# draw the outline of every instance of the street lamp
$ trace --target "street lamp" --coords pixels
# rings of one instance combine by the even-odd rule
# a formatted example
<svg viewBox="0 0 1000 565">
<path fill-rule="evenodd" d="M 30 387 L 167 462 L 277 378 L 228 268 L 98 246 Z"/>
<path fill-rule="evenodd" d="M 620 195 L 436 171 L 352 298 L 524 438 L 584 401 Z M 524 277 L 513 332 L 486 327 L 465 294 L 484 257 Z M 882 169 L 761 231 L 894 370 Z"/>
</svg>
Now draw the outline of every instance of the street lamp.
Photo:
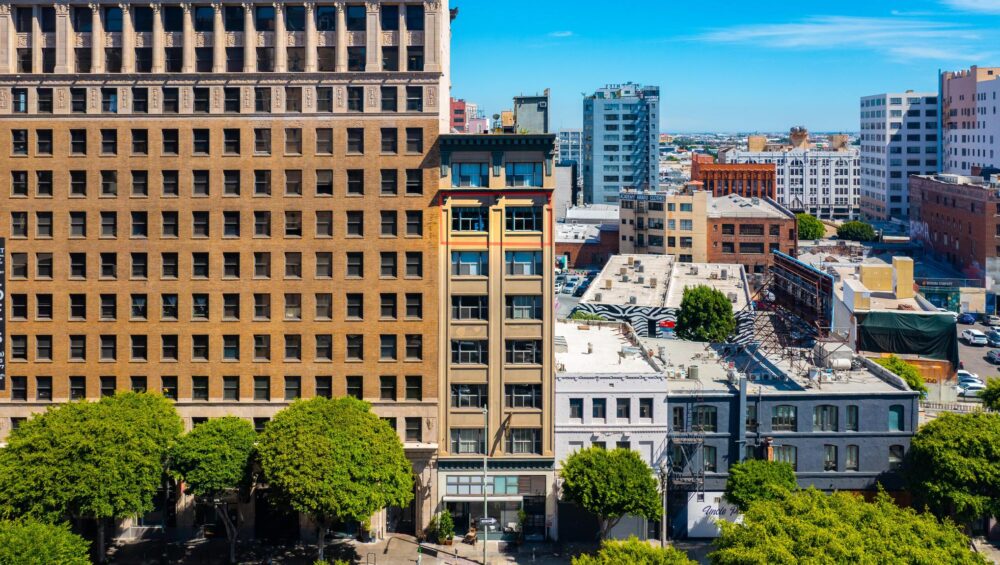
<svg viewBox="0 0 1000 565">
<path fill-rule="evenodd" d="M 488 406 L 483 406 L 484 426 L 484 442 L 483 473 L 482 484 L 484 508 L 483 512 L 484 516 L 481 525 L 483 532 L 483 565 L 487 565 L 488 546 L 486 532 L 487 527 L 488 509 L 487 486 L 488 460 L 489 447 L 488 420 Z"/>
</svg>

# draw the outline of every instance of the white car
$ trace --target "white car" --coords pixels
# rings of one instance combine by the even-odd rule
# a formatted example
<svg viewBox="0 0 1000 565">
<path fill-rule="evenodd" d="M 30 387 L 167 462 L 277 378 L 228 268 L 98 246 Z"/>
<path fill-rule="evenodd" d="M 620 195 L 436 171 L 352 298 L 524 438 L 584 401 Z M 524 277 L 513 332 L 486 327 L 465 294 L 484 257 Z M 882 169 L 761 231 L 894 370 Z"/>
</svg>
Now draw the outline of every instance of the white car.
<svg viewBox="0 0 1000 565">
<path fill-rule="evenodd" d="M 966 370 L 957 370 L 957 379 L 960 385 L 964 382 L 968 382 L 979 383 L 983 384 L 984 382 L 978 375 L 970 372 Z"/>
<path fill-rule="evenodd" d="M 961 337 L 968 345 L 985 346 L 989 343 L 987 337 L 982 331 L 974 329 L 967 329 L 962 331 Z"/>
<path fill-rule="evenodd" d="M 959 397 L 967 397 L 978 396 L 987 387 L 983 384 L 979 383 L 970 383 L 966 386 L 960 385 L 956 387 L 956 391 Z"/>
<path fill-rule="evenodd" d="M 1000 316 L 992 315 L 986 317 L 986 325 L 991 327 L 995 327 L 1000 326 Z"/>
</svg>

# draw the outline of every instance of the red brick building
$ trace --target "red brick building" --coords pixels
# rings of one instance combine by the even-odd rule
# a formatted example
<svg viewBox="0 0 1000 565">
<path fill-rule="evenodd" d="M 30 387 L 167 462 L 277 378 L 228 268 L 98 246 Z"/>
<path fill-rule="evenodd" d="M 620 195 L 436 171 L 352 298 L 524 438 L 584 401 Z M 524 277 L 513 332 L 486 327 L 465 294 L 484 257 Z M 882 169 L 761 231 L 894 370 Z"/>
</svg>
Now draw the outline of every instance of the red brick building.
<svg viewBox="0 0 1000 565">
<path fill-rule="evenodd" d="M 557 229 L 557 235 L 555 245 L 555 255 L 557 260 L 564 259 L 566 268 L 573 269 L 601 269 L 610 257 L 619 253 L 619 231 L 617 225 L 558 224 Z"/>
<path fill-rule="evenodd" d="M 909 178 L 911 237 L 920 241 L 937 256 L 953 265 L 971 278 L 983 278 L 1000 256 L 1000 183 L 985 181 L 980 177 L 941 174 L 937 175 L 914 175 Z"/>
<path fill-rule="evenodd" d="M 700 164 L 696 167 L 693 161 L 692 166 L 692 181 L 702 181 L 704 190 L 710 191 L 716 197 L 734 194 L 746 197 L 771 198 L 776 198 L 776 170 L 774 164 Z"/>
<path fill-rule="evenodd" d="M 691 157 L 691 180 L 698 180 L 701 168 L 705 165 L 712 164 L 716 161 L 711 155 L 698 153 L 694 153 Z"/>
<path fill-rule="evenodd" d="M 450 98 L 450 124 L 451 132 L 456 133 L 467 133 L 467 105 L 464 99 Z"/>
<path fill-rule="evenodd" d="M 779 251 L 795 257 L 797 253 L 797 220 L 793 214 L 769 198 L 744 198 L 734 195 L 713 199 L 708 211 L 708 229 L 707 262 L 712 263 L 742 264 L 748 275 L 765 272 L 773 262 L 772 251 Z"/>
</svg>

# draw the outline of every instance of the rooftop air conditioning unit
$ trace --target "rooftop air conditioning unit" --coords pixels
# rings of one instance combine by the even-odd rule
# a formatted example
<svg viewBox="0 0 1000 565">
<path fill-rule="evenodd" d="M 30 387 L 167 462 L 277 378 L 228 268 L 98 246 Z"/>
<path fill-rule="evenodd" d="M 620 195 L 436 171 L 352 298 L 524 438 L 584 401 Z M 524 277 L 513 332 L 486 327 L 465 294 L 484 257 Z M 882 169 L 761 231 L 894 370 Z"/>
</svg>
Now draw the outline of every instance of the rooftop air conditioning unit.
<svg viewBox="0 0 1000 565">
<path fill-rule="evenodd" d="M 644 284 L 645 280 L 644 276 L 640 276 L 642 275 L 638 276 L 636 282 L 641 285 Z"/>
<path fill-rule="evenodd" d="M 637 261 L 636 266 L 636 272 L 640 273 L 644 272 L 644 266 L 640 264 Z"/>
<path fill-rule="evenodd" d="M 726 269 L 721 269 L 720 274 L 720 278 L 723 280 L 728 280 L 728 270 Z"/>
<path fill-rule="evenodd" d="M 637 302 L 637 297 L 633 295 L 631 296 L 629 296 L 629 304 L 631 305 L 635 305 Z"/>
<path fill-rule="evenodd" d="M 594 299 L 596 302 L 600 302 L 602 299 L 602 293 L 598 292 L 594 294 Z"/>
<path fill-rule="evenodd" d="M 622 274 L 622 282 L 629 282 L 630 279 L 628 274 Z"/>
</svg>

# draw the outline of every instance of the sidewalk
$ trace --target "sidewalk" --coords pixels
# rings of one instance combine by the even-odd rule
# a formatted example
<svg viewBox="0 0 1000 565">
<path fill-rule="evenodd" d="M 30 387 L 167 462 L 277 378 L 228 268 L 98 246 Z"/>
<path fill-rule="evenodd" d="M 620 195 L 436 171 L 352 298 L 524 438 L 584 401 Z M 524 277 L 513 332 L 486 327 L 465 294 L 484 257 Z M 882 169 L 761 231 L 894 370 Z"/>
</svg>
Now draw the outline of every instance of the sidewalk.
<svg viewBox="0 0 1000 565">
<path fill-rule="evenodd" d="M 553 565 L 567 565 L 572 561 L 569 556 L 553 554 L 553 546 L 549 544 L 525 544 L 513 549 L 499 548 L 500 542 L 491 541 L 488 548 L 488 565 L 526 564 Z M 354 547 L 361 559 L 360 563 L 366 563 L 366 558 L 373 553 L 376 560 L 371 563 L 399 564 L 418 563 L 417 542 L 412 536 L 396 535 L 371 544 L 356 543 Z M 424 565 L 483 565 L 483 546 L 481 542 L 474 546 L 457 541 L 453 545 L 448 546 L 426 543 L 420 545 L 419 564 Z"/>
</svg>

